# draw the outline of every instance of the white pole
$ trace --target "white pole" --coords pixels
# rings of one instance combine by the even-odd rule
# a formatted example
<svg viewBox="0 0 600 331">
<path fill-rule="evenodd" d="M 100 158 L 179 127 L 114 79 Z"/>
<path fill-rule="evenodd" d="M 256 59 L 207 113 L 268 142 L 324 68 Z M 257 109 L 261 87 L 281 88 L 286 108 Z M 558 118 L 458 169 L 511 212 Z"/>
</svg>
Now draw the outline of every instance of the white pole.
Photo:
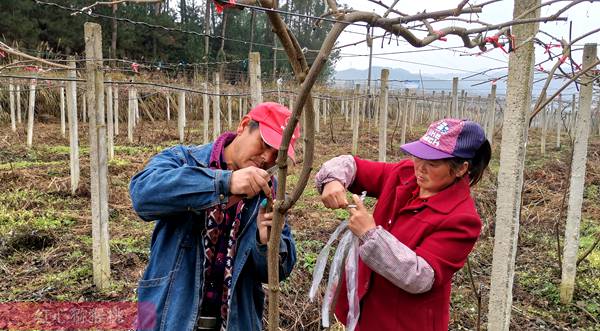
<svg viewBox="0 0 600 331">
<path fill-rule="evenodd" d="M 16 89 L 16 108 L 17 122 L 18 124 L 22 123 L 21 103 L 21 87 L 18 83 L 15 87 Z"/>
<path fill-rule="evenodd" d="M 571 168 L 567 217 L 565 229 L 565 240 L 563 254 L 560 293 L 561 302 L 565 304 L 569 303 L 573 300 L 579 245 L 579 237 L 585 179 L 588 142 L 592 118 L 591 111 L 593 92 L 593 83 L 595 79 L 592 69 L 587 75 L 583 76 L 579 98 L 579 110 L 573 133 L 574 135 L 574 141 Z M 590 67 L 596 59 L 597 51 L 597 44 L 585 44 L 583 54 L 583 59 L 582 63 L 584 68 Z"/>
<path fill-rule="evenodd" d="M 114 133 L 113 110 L 113 93 L 112 80 L 107 78 L 106 97 L 106 112 L 107 134 L 107 142 L 108 156 L 108 160 L 112 160 L 114 157 Z"/>
<path fill-rule="evenodd" d="M 134 101 L 135 97 L 134 90 L 132 86 L 131 85 L 128 89 L 128 112 L 127 116 L 128 134 L 128 139 L 129 143 L 133 143 L 133 130 L 135 118 L 134 109 L 135 108 Z"/>
<path fill-rule="evenodd" d="M 85 49 L 86 61 L 87 88 L 88 92 L 87 98 L 89 114 L 90 158 L 90 184 L 92 218 L 93 278 L 97 289 L 104 290 L 109 287 L 110 275 L 110 255 L 108 225 L 108 173 L 106 139 L 106 130 L 104 112 L 104 75 L 102 69 L 101 29 L 99 24 L 87 22 L 84 26 L 86 45 Z"/>
<path fill-rule="evenodd" d="M 113 106 L 114 120 L 114 135 L 118 137 L 119 131 L 119 86 L 115 84 L 113 93 L 114 95 L 114 102 Z"/>
<path fill-rule="evenodd" d="M 185 113 L 185 93 L 184 91 L 180 91 L 178 95 L 178 127 L 179 139 L 180 143 L 183 143 L 184 141 Z"/>
<path fill-rule="evenodd" d="M 35 79 L 32 79 L 30 85 L 29 98 L 28 111 L 28 115 L 27 138 L 27 146 L 30 147 L 32 146 L 33 136 L 34 112 L 35 105 L 36 89 L 36 85 L 37 83 Z"/>
<path fill-rule="evenodd" d="M 60 97 L 60 116 L 61 134 L 64 138 L 66 134 L 65 112 L 65 88 L 61 86 L 59 89 Z"/>
<path fill-rule="evenodd" d="M 208 83 L 204 82 L 206 83 L 203 83 L 204 92 L 203 97 L 203 138 L 204 144 L 210 143 L 209 138 L 209 131 L 208 133 L 209 128 L 210 110 L 208 90 Z"/>
<path fill-rule="evenodd" d="M 215 87 L 215 96 L 213 96 L 213 139 L 216 140 L 219 136 L 221 132 L 221 125 L 220 121 L 221 115 L 220 116 L 221 111 L 220 102 L 220 83 L 219 74 L 215 73 L 214 77 Z"/>
<path fill-rule="evenodd" d="M 74 79 L 76 79 L 76 65 L 71 56 L 68 66 L 73 69 L 68 71 L 68 77 L 72 80 L 66 81 L 66 102 L 69 128 L 70 158 L 71 191 L 71 195 L 75 195 L 77 189 L 79 184 L 80 174 L 79 156 L 78 137 L 77 99 L 76 82 Z"/>
<path fill-rule="evenodd" d="M 9 80 L 9 103 L 11 122 L 11 128 L 13 132 L 16 132 L 16 127 L 15 106 L 15 102 L 14 89 L 13 80 L 11 77 Z"/>
</svg>

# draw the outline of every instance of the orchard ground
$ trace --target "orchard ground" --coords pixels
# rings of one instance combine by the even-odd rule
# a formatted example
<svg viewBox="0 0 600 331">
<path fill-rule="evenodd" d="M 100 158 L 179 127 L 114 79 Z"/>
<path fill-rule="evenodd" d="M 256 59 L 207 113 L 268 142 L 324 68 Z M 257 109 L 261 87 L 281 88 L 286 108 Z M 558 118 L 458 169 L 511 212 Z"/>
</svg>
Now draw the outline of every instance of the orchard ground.
<svg viewBox="0 0 600 331">
<path fill-rule="evenodd" d="M 70 195 L 68 138 L 61 138 L 59 124 L 53 118 L 48 122 L 35 124 L 34 146 L 29 149 L 25 147 L 26 133 L 22 124 L 15 133 L 3 122 L 0 138 L 0 280 L 0 302 L 37 301 L 134 301 L 136 284 L 145 267 L 153 224 L 141 221 L 133 212 L 128 194 L 129 180 L 151 156 L 166 147 L 177 144 L 176 121 L 142 121 L 136 129 L 134 144 L 126 143 L 126 125 L 122 124 L 120 135 L 116 138 L 115 157 L 109 164 L 110 241 L 112 281 L 109 290 L 98 291 L 92 284 L 91 220 L 89 182 L 89 155 L 87 125 L 80 125 L 81 184 L 75 196 Z M 562 243 L 566 210 L 565 202 L 568 185 L 570 145 L 568 135 L 563 133 L 561 149 L 554 149 L 554 132 L 549 131 L 546 155 L 540 153 L 540 131 L 532 129 L 529 135 L 521 222 L 513 294 L 512 329 L 521 330 L 555 329 L 599 330 L 600 308 L 600 246 L 579 264 L 573 305 L 561 305 L 559 299 L 560 266 L 557 251 L 557 228 Z M 283 283 L 283 296 L 281 302 L 282 328 L 292 330 L 320 330 L 320 301 L 308 302 L 308 291 L 317 254 L 338 224 L 349 215 L 343 210 L 334 211 L 323 208 L 312 178 L 302 197 L 288 215 L 297 244 L 298 260 L 292 276 Z M 474 193 L 484 224 L 480 239 L 470 257 L 471 274 L 464 268 L 454 276 L 450 328 L 454 330 L 475 329 L 478 317 L 477 292 L 481 293 L 481 325 L 485 328 L 492 258 L 496 188 L 500 136 L 497 131 L 491 167 Z M 589 248 L 600 234 L 600 137 L 593 136 L 589 144 L 587 170 L 581 228 L 580 255 Z M 323 162 L 332 157 L 351 152 L 351 130 L 349 122 L 337 114 L 333 122 L 321 123 L 321 131 L 316 137 L 314 173 Z M 377 125 L 361 123 L 359 155 L 366 158 L 377 159 Z M 390 123 L 388 157 L 390 161 L 399 160 L 399 132 Z M 186 143 L 202 141 L 201 121 L 189 121 L 186 130 Z M 420 126 L 409 132 L 407 140 L 417 139 L 426 127 Z M 300 166 L 290 171 L 289 184 L 295 184 Z M 368 199 L 367 204 L 372 208 L 374 200 Z"/>
</svg>

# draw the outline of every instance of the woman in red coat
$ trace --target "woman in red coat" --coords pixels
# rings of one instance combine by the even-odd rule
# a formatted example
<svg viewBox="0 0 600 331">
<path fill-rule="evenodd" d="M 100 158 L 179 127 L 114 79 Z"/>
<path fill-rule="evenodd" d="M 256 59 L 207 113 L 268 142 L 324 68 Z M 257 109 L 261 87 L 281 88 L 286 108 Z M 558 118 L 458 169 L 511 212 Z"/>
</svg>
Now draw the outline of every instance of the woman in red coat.
<svg viewBox="0 0 600 331">
<path fill-rule="evenodd" d="M 350 208 L 349 229 L 360 238 L 358 281 L 357 286 L 361 309 L 357 329 L 362 331 L 409 330 L 448 330 L 451 283 L 452 277 L 464 264 L 480 233 L 481 221 L 470 194 L 470 187 L 479 181 L 491 157 L 491 149 L 483 130 L 477 123 L 467 120 L 445 119 L 432 123 L 425 135 L 417 141 L 403 145 L 401 149 L 412 157 L 396 163 L 375 162 L 346 155 L 327 160 L 315 177 L 324 205 L 329 208 Z M 378 199 L 372 215 L 357 197 L 353 195 L 354 205 L 349 205 L 346 196 L 346 189 L 354 193 L 367 191 L 367 195 Z M 346 295 L 346 281 L 344 279 L 335 311 L 337 318 L 345 323 L 348 310 L 348 301 Z"/>
</svg>

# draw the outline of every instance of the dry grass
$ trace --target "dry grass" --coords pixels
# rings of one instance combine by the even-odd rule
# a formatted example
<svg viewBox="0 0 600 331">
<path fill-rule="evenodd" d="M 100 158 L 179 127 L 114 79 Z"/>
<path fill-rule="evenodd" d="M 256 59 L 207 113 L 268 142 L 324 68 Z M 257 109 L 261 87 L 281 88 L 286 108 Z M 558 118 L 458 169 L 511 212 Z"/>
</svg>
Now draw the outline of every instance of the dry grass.
<svg viewBox="0 0 600 331">
<path fill-rule="evenodd" d="M 126 144 L 123 124 L 116 142 L 116 159 L 110 165 L 110 213 L 111 262 L 113 285 L 109 290 L 101 292 L 93 287 L 91 277 L 91 225 L 89 206 L 87 136 L 86 125 L 80 125 L 82 183 L 76 196 L 69 195 L 68 140 L 60 136 L 59 127 L 52 115 L 49 123 L 37 123 L 33 149 L 24 148 L 26 134 L 22 125 L 16 135 L 12 134 L 6 122 L 2 123 L 3 133 L 0 137 L 0 261 L 0 301 L 134 300 L 136 283 L 147 261 L 147 249 L 153 225 L 139 220 L 132 211 L 127 189 L 129 180 L 157 150 L 177 142 L 175 122 L 165 123 L 164 118 L 164 103 L 162 97 L 150 96 L 140 104 L 143 120 L 136 130 L 134 144 Z M 564 307 L 558 301 L 558 285 L 560 278 L 556 254 L 555 223 L 561 234 L 564 224 L 564 208 L 562 204 L 567 183 L 567 145 L 560 150 L 549 149 L 545 156 L 540 155 L 537 133 L 532 131 L 526 163 L 520 238 L 514 291 L 513 328 L 521 330 L 548 329 L 593 329 L 597 327 L 594 320 L 600 312 L 600 254 L 597 249 L 579 266 L 574 305 Z M 320 301 L 310 303 L 307 296 L 314 259 L 331 232 L 346 214 L 324 209 L 311 180 L 303 196 L 289 214 L 298 248 L 299 258 L 292 276 L 283 284 L 282 327 L 291 330 L 320 330 Z M 486 314 L 492 256 L 497 170 L 497 151 L 490 170 L 474 193 L 485 226 L 480 240 L 470 258 L 474 280 L 483 297 L 482 315 Z M 600 139 L 595 137 L 590 144 L 582 227 L 582 251 L 600 228 Z M 476 301 L 470 280 L 464 269 L 455 275 L 452 300 L 451 329 L 475 329 L 477 316 Z M 321 125 L 321 132 L 317 135 L 315 168 L 331 157 L 349 152 L 351 141 L 350 125 L 341 118 L 336 118 L 334 128 L 335 144 L 331 139 L 329 123 Z M 361 130 L 361 157 L 377 158 L 377 127 L 365 124 Z M 190 113 L 186 139 L 189 143 L 202 141 L 200 113 L 195 110 Z M 390 160 L 400 159 L 396 133 L 393 150 L 389 150 Z M 417 138 L 424 128 L 418 127 L 409 135 L 409 139 Z M 199 109 L 202 99 L 192 99 L 192 109 Z M 151 124 L 144 110 L 152 113 L 157 122 Z M 298 169 L 293 169 L 289 180 L 295 183 Z M 121 105 L 121 114 L 125 114 L 125 105 Z M 58 101 L 50 98 L 49 105 Z M 176 106 L 172 101 L 172 115 Z"/>
</svg>

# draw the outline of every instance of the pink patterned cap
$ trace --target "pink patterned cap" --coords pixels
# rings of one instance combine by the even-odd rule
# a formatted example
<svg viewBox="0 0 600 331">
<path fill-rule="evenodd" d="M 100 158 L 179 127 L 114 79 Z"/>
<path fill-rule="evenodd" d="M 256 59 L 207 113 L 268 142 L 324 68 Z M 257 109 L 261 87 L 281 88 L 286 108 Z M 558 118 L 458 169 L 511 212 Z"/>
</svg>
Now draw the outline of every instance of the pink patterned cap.
<svg viewBox="0 0 600 331">
<path fill-rule="evenodd" d="M 422 159 L 431 160 L 443 159 L 456 157 L 466 159 L 471 159 L 486 140 L 485 134 L 483 128 L 477 123 L 469 120 L 449 119 L 442 119 L 431 124 L 424 136 L 417 141 L 405 144 L 400 147 L 403 151 L 414 156 Z"/>
</svg>

